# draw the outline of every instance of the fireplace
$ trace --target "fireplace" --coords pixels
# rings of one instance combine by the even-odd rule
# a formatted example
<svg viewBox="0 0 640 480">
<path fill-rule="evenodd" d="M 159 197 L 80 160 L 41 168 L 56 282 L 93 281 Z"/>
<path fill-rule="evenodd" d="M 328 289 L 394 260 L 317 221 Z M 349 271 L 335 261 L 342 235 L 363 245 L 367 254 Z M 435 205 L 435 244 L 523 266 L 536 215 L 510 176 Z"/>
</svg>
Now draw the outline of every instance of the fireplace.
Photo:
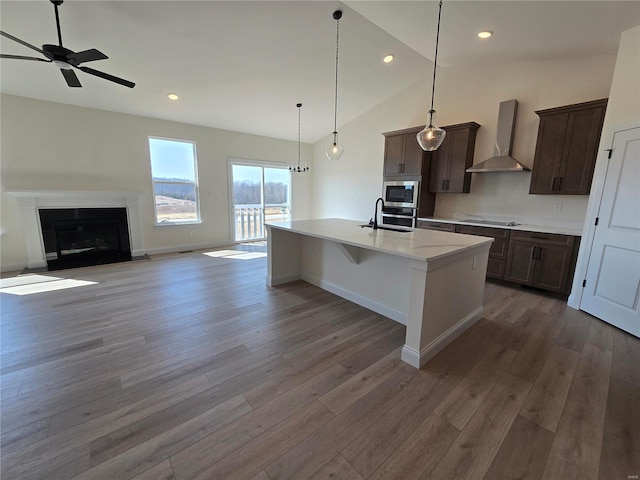
<svg viewBox="0 0 640 480">
<path fill-rule="evenodd" d="M 126 208 L 65 208 L 63 209 L 40 209 L 39 213 L 47 266 L 49 270 L 54 270 L 118 262 L 132 260 L 128 229 Z"/>
<path fill-rule="evenodd" d="M 122 243 L 129 246 L 130 254 L 133 258 L 144 257 L 145 253 L 142 240 L 140 204 L 140 199 L 143 194 L 139 192 L 113 191 L 49 191 L 38 190 L 34 191 L 6 191 L 9 195 L 15 199 L 22 224 L 27 254 L 27 269 L 34 269 L 45 268 L 49 265 L 46 257 L 51 255 L 45 255 L 45 250 L 50 254 L 54 252 L 59 256 L 56 248 L 45 248 L 43 230 L 40 218 L 40 212 L 57 209 L 62 210 L 99 210 L 120 209 L 126 211 L 126 221 L 128 225 L 128 242 L 120 238 Z M 17 264 L 14 269 L 23 268 Z M 67 247 L 62 250 L 72 250 Z M 63 255 L 69 252 L 59 252 Z"/>
</svg>

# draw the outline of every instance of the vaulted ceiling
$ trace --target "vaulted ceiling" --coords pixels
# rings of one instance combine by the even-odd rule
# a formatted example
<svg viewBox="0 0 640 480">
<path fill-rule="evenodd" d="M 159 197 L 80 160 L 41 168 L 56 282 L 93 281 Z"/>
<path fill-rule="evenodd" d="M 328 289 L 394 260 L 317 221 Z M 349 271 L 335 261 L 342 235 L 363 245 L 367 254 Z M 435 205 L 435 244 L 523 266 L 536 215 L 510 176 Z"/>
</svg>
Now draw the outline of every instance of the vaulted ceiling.
<svg viewBox="0 0 640 480">
<path fill-rule="evenodd" d="M 315 142 L 332 131 L 335 68 L 336 23 L 331 14 L 337 9 L 344 10 L 340 26 L 339 95 L 338 124 L 344 124 L 418 81 L 430 82 L 438 3 L 434 1 L 239 1 L 67 0 L 59 7 L 63 46 L 75 51 L 97 48 L 110 58 L 85 65 L 136 82 L 133 90 L 78 71 L 83 88 L 69 88 L 55 65 L 32 61 L 5 59 L 0 60 L 0 89 L 2 93 L 293 140 L 297 139 L 297 102 L 302 102 L 302 141 Z M 445 0 L 443 7 L 439 65 L 507 64 L 511 62 L 616 53 L 621 31 L 640 24 L 640 1 L 467 1 Z M 1 0 L 0 5 L 0 29 L 35 46 L 57 43 L 54 9 L 49 0 Z M 0 45 L 2 54 L 38 56 L 36 52 L 3 36 Z M 496 32 L 492 38 L 482 41 L 475 34 L 486 29 Z M 388 53 L 396 55 L 393 62 L 385 65 L 381 58 Z M 180 95 L 178 102 L 166 99 L 170 91 Z"/>
</svg>

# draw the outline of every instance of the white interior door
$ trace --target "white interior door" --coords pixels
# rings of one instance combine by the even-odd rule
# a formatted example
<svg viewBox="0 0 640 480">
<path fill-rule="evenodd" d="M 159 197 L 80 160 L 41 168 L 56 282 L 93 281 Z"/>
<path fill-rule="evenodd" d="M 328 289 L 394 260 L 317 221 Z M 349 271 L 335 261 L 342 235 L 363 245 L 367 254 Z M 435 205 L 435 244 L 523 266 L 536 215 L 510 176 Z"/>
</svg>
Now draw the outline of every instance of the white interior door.
<svg viewBox="0 0 640 480">
<path fill-rule="evenodd" d="M 598 218 L 598 224 L 595 230 L 590 258 L 588 263 L 585 288 L 580 305 L 581 309 L 640 338 L 640 131 L 639 127 L 620 131 L 614 134 L 611 156 L 605 180 Z"/>
</svg>

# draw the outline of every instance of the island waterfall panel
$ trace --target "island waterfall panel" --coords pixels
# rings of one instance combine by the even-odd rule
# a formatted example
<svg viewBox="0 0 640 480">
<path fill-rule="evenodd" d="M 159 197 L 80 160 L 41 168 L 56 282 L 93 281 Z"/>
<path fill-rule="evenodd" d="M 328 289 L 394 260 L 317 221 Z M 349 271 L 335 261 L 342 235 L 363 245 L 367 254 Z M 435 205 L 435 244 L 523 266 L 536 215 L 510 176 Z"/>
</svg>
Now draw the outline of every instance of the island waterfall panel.
<svg viewBox="0 0 640 480">
<path fill-rule="evenodd" d="M 45 251 L 46 262 L 49 270 L 54 270 L 127 261 L 132 259 L 126 208 L 65 208 L 61 209 L 39 209 L 39 214 Z"/>
</svg>

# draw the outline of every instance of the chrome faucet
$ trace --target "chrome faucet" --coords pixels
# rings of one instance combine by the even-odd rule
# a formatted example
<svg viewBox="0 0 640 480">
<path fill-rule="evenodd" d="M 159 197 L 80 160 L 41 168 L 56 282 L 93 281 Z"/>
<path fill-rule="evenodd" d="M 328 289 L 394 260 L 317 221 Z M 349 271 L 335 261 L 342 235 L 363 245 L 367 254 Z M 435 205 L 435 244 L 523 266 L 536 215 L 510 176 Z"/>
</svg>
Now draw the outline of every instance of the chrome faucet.
<svg viewBox="0 0 640 480">
<path fill-rule="evenodd" d="M 373 224 L 372 228 L 375 229 L 373 230 L 378 229 L 378 224 L 377 220 L 378 212 L 378 202 L 382 202 L 382 212 L 384 209 L 384 201 L 382 197 L 380 197 L 376 200 L 373 220 Z"/>
</svg>

